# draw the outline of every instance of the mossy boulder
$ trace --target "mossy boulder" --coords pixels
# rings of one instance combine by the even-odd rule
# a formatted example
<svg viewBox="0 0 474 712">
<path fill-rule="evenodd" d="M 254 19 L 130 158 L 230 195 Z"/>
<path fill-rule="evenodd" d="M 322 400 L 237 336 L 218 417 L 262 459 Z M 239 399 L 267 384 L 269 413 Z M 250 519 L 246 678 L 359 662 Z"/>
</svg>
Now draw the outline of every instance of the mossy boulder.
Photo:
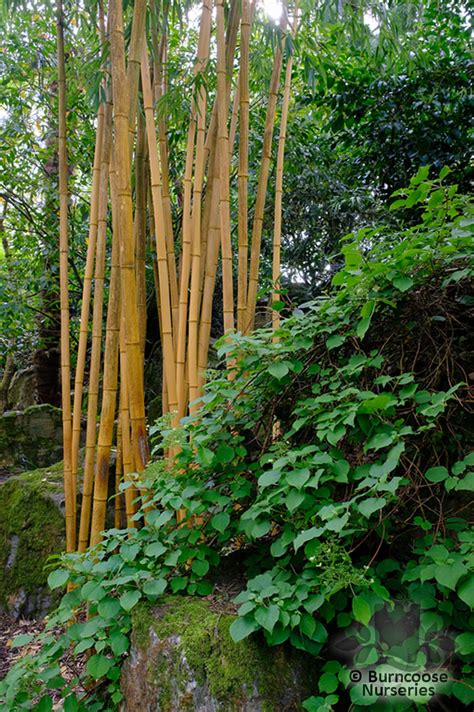
<svg viewBox="0 0 474 712">
<path fill-rule="evenodd" d="M 8 411 L 0 417 L 0 471 L 8 472 L 26 470 L 50 466 L 62 459 L 62 419 L 61 410 L 48 404 L 32 405 L 23 411 Z"/>
<path fill-rule="evenodd" d="M 0 486 L 0 609 L 6 610 L 15 617 L 28 617 L 45 614 L 54 602 L 47 585 L 48 572 L 45 568 L 49 555 L 60 553 L 64 548 L 65 527 L 63 514 L 64 504 L 62 492 L 62 462 L 54 466 L 12 476 Z"/>
<path fill-rule="evenodd" d="M 206 600 L 175 596 L 169 596 L 156 607 L 141 605 L 134 612 L 131 653 L 122 670 L 123 712 L 288 712 L 302 709 L 302 701 L 311 694 L 311 680 L 314 676 L 314 659 L 286 646 L 269 647 L 257 634 L 236 644 L 230 637 L 229 628 L 236 616 L 219 610 L 214 610 Z"/>
</svg>

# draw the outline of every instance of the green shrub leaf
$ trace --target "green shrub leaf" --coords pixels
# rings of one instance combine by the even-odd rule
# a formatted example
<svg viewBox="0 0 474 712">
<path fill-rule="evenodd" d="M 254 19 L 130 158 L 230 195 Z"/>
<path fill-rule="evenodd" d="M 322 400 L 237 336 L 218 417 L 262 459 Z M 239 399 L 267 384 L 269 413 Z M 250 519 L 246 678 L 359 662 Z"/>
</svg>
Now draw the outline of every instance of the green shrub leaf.
<svg viewBox="0 0 474 712">
<path fill-rule="evenodd" d="M 371 608 L 369 604 L 365 599 L 360 596 L 355 596 L 352 601 L 352 609 L 355 619 L 359 622 L 367 626 L 372 616 Z"/>
<path fill-rule="evenodd" d="M 385 506 L 386 502 L 386 498 L 368 498 L 358 503 L 358 509 L 364 516 L 368 518 L 375 512 L 379 510 Z"/>
<path fill-rule="evenodd" d="M 119 599 L 121 607 L 128 612 L 137 604 L 141 597 L 141 592 L 137 590 L 130 590 L 125 593 Z"/>
<path fill-rule="evenodd" d="M 105 676 L 112 666 L 112 661 L 107 657 L 101 654 L 96 654 L 91 656 L 87 662 L 86 667 L 88 674 L 95 679 L 99 679 Z"/>
<path fill-rule="evenodd" d="M 439 466 L 437 467 L 433 467 L 427 470 L 425 474 L 426 479 L 432 482 L 437 483 L 442 481 L 446 479 L 449 475 L 448 470 L 444 467 Z"/>
<path fill-rule="evenodd" d="M 461 582 L 457 589 L 457 594 L 470 608 L 474 608 L 474 575 L 471 574 L 467 579 Z"/>
<path fill-rule="evenodd" d="M 211 526 L 218 531 L 222 533 L 226 530 L 230 522 L 230 516 L 225 512 L 220 512 L 212 517 L 211 522 Z"/>
<path fill-rule="evenodd" d="M 107 597 L 102 599 L 99 603 L 98 607 L 98 611 L 99 615 L 106 619 L 112 619 L 116 617 L 120 611 L 121 605 L 119 601 L 115 598 Z"/>
<path fill-rule="evenodd" d="M 147 581 L 143 586 L 143 592 L 148 596 L 158 596 L 162 594 L 165 590 L 167 586 L 167 582 L 166 579 L 155 579 L 157 580 Z"/>
<path fill-rule="evenodd" d="M 255 631 L 258 627 L 258 622 L 253 618 L 247 617 L 239 618 L 233 622 L 229 630 L 231 636 L 234 642 L 238 642 L 242 640 L 248 636 Z"/>
<path fill-rule="evenodd" d="M 59 588 L 65 585 L 69 579 L 69 572 L 64 569 L 60 569 L 53 571 L 49 574 L 48 579 L 48 584 L 51 589 Z"/>
</svg>

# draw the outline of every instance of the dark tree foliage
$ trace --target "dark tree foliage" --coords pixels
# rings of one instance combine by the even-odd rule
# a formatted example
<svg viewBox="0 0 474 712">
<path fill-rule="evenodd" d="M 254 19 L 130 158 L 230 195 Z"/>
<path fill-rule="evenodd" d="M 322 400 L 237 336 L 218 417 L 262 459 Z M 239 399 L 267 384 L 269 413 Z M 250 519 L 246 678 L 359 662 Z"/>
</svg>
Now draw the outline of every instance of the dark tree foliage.
<svg viewBox="0 0 474 712">
<path fill-rule="evenodd" d="M 383 16 L 346 14 L 333 17 L 320 13 L 317 36 L 307 37 L 303 28 L 300 46 L 303 56 L 303 69 L 294 76 L 294 99 L 286 155 L 283 233 L 286 279 L 297 302 L 299 292 L 315 295 L 327 282 L 326 275 L 338 267 L 337 254 L 341 237 L 359 227 L 388 219 L 387 210 L 388 199 L 393 192 L 405 185 L 420 166 L 430 164 L 437 170 L 447 164 L 452 170 L 450 180 L 459 184 L 461 190 L 468 193 L 472 171 L 469 160 L 472 153 L 472 58 L 469 49 L 469 31 L 465 4 L 460 2 L 431 2 L 411 16 L 403 11 L 405 4 L 393 3 Z M 269 227 L 274 205 L 268 204 L 267 214 Z M 372 32 L 363 22 L 373 22 Z M 295 283 L 300 283 L 301 289 L 295 291 Z"/>
</svg>

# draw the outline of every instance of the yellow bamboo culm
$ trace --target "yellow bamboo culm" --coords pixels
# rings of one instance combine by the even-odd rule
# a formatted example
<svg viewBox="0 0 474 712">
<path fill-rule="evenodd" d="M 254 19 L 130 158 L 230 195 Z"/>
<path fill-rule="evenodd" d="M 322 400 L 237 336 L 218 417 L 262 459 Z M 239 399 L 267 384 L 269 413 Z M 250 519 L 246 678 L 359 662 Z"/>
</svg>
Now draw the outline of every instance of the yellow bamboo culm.
<svg viewBox="0 0 474 712">
<path fill-rule="evenodd" d="M 145 351 L 147 310 L 146 299 L 146 274 L 145 270 L 146 256 L 146 192 L 147 188 L 146 181 L 146 136 L 143 117 L 141 113 L 138 118 L 137 143 L 135 161 L 135 204 L 134 227 L 134 236 L 136 267 L 137 296 L 140 342 L 140 350 L 143 364 Z"/>
<path fill-rule="evenodd" d="M 248 2 L 245 8 L 243 1 L 241 4 L 241 34 L 240 47 L 239 70 L 234 96 L 232 112 L 229 133 L 229 159 L 232 165 L 232 160 L 234 153 L 236 134 L 237 136 L 237 128 L 239 120 L 239 112 L 241 108 L 241 70 L 243 58 L 247 55 L 247 71 L 248 69 L 248 43 L 250 36 L 251 23 L 255 10 L 256 0 L 253 0 L 251 7 Z"/>
<path fill-rule="evenodd" d="M 92 500 L 92 494 L 94 483 L 94 469 L 96 449 L 97 428 L 96 424 L 98 408 L 101 359 L 105 261 L 106 256 L 109 168 L 112 137 L 112 110 L 111 97 L 105 66 L 103 66 L 104 78 L 103 87 L 106 98 L 104 108 L 103 130 L 98 123 L 98 134 L 102 135 L 101 146 L 96 137 L 96 150 L 100 148 L 96 246 L 91 348 L 89 376 L 86 439 L 80 522 L 78 537 L 78 550 L 83 553 L 89 544 Z M 105 17 L 103 3 L 98 4 L 99 35 L 102 51 L 106 43 Z M 93 205 L 91 200 L 91 225 L 93 225 Z M 91 199 L 94 193 L 94 180 L 93 185 Z"/>
<path fill-rule="evenodd" d="M 155 298 L 157 310 L 158 321 L 160 340 L 161 345 L 163 342 L 162 322 L 161 309 L 157 252 L 153 213 L 153 207 L 151 203 L 151 185 L 149 185 L 149 176 L 148 178 L 147 201 L 150 208 L 150 240 L 152 257 L 153 275 Z M 162 367 L 162 414 L 169 413 L 169 407 L 167 395 L 166 376 L 165 368 L 163 362 Z"/>
<path fill-rule="evenodd" d="M 230 221 L 229 157 L 227 123 L 228 102 L 227 97 L 227 79 L 224 10 L 223 0 L 216 0 L 217 71 L 218 152 L 220 167 L 220 201 L 219 205 L 221 236 L 222 278 L 223 302 L 223 311 L 224 333 L 230 332 L 234 327 L 234 311 L 231 238 Z"/>
<path fill-rule="evenodd" d="M 214 176 L 215 161 L 213 157 L 209 162 L 205 192 L 202 211 L 201 230 L 201 255 L 202 257 L 200 267 L 199 290 L 199 300 L 201 304 L 203 290 L 207 253 L 207 245 L 211 208 Z"/>
<path fill-rule="evenodd" d="M 178 330 L 178 315 L 179 305 L 178 284 L 173 232 L 169 172 L 167 127 L 165 113 L 159 109 L 157 117 L 158 139 L 160 161 L 162 200 L 165 224 L 165 235 L 166 241 L 172 317 L 174 347 L 176 351 L 176 337 Z M 159 42 L 157 32 L 152 12 L 152 34 L 154 57 L 154 76 L 153 97 L 155 103 L 159 102 L 165 94 L 167 89 L 167 80 L 166 76 L 167 70 L 167 38 L 164 32 Z"/>
<path fill-rule="evenodd" d="M 250 42 L 254 0 L 201 0 L 201 16 L 193 75 L 194 79 L 182 182 L 182 204 L 174 205 L 175 166 L 168 142 L 168 120 L 162 101 L 168 90 L 168 50 L 167 23 L 168 3 L 149 7 L 150 29 L 146 29 L 147 0 L 135 0 L 126 57 L 122 0 L 109 0 L 108 22 L 111 93 L 99 112 L 93 171 L 88 251 L 86 260 L 72 420 L 70 402 L 69 323 L 67 280 L 68 265 L 66 120 L 65 105 L 64 48 L 62 36 L 62 0 L 58 0 L 60 209 L 61 327 L 65 491 L 68 550 L 75 549 L 75 477 L 77 473 L 82 400 L 85 382 L 92 285 L 94 290 L 85 467 L 78 546 L 81 551 L 99 542 L 105 525 L 109 487 L 110 452 L 117 436 L 117 459 L 110 490 L 115 490 L 115 526 L 135 527 L 137 486 L 134 474 L 143 471 L 149 459 L 144 398 L 144 360 L 147 331 L 146 259 L 151 253 L 163 368 L 163 413 L 170 412 L 172 428 L 177 426 L 181 417 L 194 412 L 206 379 L 218 266 L 222 273 L 223 334 L 237 330 L 248 334 L 254 327 L 266 196 L 269 180 L 287 21 L 286 11 L 281 26 L 282 41 L 275 51 L 267 105 L 253 220 L 249 228 Z M 278 301 L 281 275 L 281 241 L 284 156 L 291 90 L 292 56 L 286 64 L 277 154 L 272 267 L 273 282 L 272 303 Z M 102 377 L 102 331 L 109 187 L 112 212 L 111 266 Z M 214 46 L 216 53 L 216 94 L 213 106 L 209 106 L 205 75 Z M 236 255 L 232 248 L 231 175 L 236 167 Z M 240 29 L 238 75 L 233 75 L 239 25 Z M 281 324 L 277 309 L 271 310 L 274 330 Z M 147 38 L 152 42 L 153 73 L 151 77 Z M 105 37 L 103 10 L 99 8 L 102 41 Z M 215 42 L 211 41 L 213 6 L 215 10 Z M 102 396 L 98 434 L 96 424 L 100 391 Z M 170 448 L 164 455 L 171 460 L 178 448 Z M 231 379 L 234 364 L 230 359 L 227 364 Z M 121 482 L 131 483 L 121 495 Z M 146 492 L 139 492 L 147 507 Z M 233 276 L 236 267 L 235 304 Z M 181 213 L 181 229 L 175 225 Z"/>
<path fill-rule="evenodd" d="M 200 320 L 198 351 L 198 376 L 199 392 L 201 392 L 205 381 L 205 371 L 207 367 L 212 319 L 212 308 L 220 243 L 220 231 L 219 208 L 220 193 L 218 169 L 215 167 L 211 198 L 212 202 L 210 209 L 209 225 L 206 260 Z"/>
<path fill-rule="evenodd" d="M 200 290 L 201 312 L 198 343 L 198 395 L 202 391 L 209 347 L 209 340 L 211 331 L 212 305 L 220 244 L 220 228 L 219 203 L 220 197 L 219 164 L 217 146 L 218 115 L 216 98 L 213 107 L 206 137 L 204 153 L 204 167 L 208 166 L 208 176 L 203 211 L 201 232 L 202 236 L 200 280 Z M 228 106 L 231 90 L 231 80 L 240 16 L 240 1 L 234 0 L 231 4 L 225 42 L 226 42 L 226 101 Z"/>
<path fill-rule="evenodd" d="M 138 86 L 137 76 L 139 68 L 136 61 L 129 63 L 128 76 L 125 67 L 125 53 L 123 31 L 122 4 L 116 0 L 110 0 L 108 17 L 112 82 L 114 136 L 110 176 L 113 228 L 113 242 L 112 259 L 114 263 L 114 240 L 115 244 L 115 258 L 120 262 L 112 265 L 104 369 L 102 409 L 100 422 L 94 487 L 90 545 L 99 542 L 104 525 L 108 490 L 109 464 L 116 404 L 121 293 L 123 293 L 126 312 L 126 332 L 127 368 L 133 376 L 129 379 L 129 404 L 132 433 L 134 467 L 138 472 L 143 470 L 149 457 L 145 423 L 144 402 L 137 301 L 130 166 L 131 159 L 130 138 L 130 126 L 134 131 Z M 132 58 L 140 55 L 144 32 L 139 30 L 140 26 L 144 27 L 144 18 L 138 16 L 146 11 L 146 2 L 135 2 L 132 26 L 133 51 L 131 44 Z M 116 280 L 112 290 L 113 276 Z"/>
<path fill-rule="evenodd" d="M 61 327 L 60 345 L 61 359 L 61 382 L 63 438 L 64 480 L 66 533 L 66 548 L 68 552 L 74 551 L 76 543 L 76 523 L 75 489 L 72 474 L 72 435 L 70 379 L 69 308 L 68 272 L 68 176 L 66 133 L 67 129 L 66 108 L 66 87 L 64 41 L 64 18 L 62 0 L 57 0 L 57 53 L 58 75 L 58 152 L 59 174 L 59 241 L 60 263 L 60 305 Z"/>
<path fill-rule="evenodd" d="M 98 211 L 97 221 L 98 225 L 96 245 L 96 262 L 94 280 L 94 296 L 92 326 L 92 337 L 89 379 L 86 439 L 81 511 L 78 545 L 78 551 L 85 551 L 89 542 L 92 490 L 93 492 L 96 437 L 96 422 L 98 409 L 99 389 L 102 343 L 102 329 L 107 225 L 108 191 L 110 155 L 112 137 L 111 132 L 112 108 L 109 102 L 106 107 L 104 128 L 101 154 Z"/>
<path fill-rule="evenodd" d="M 117 0 L 110 0 L 110 11 L 112 15 L 110 30 L 110 47 L 114 109 L 114 126 L 115 132 L 114 153 L 119 224 L 121 290 L 125 313 L 126 343 L 130 418 L 135 470 L 140 473 L 145 468 L 149 455 L 145 422 L 143 372 L 141 361 L 140 339 L 137 306 L 137 290 L 135 270 L 135 252 L 133 236 L 133 210 L 131 190 L 129 143 L 129 89 L 125 67 L 125 47 L 123 29 L 122 4 Z M 138 11 L 137 4 L 133 11 Z"/>
<path fill-rule="evenodd" d="M 219 195 L 215 190 L 219 191 L 219 163 L 217 159 L 217 137 L 218 121 L 217 100 L 216 96 L 211 115 L 204 148 L 204 172 L 208 168 L 206 189 L 202 217 L 201 237 L 202 241 L 199 298 L 201 305 L 201 313 L 206 315 L 211 314 L 215 280 L 219 250 L 219 246 L 207 244 L 211 232 L 210 224 L 214 224 L 212 234 L 220 238 L 220 231 L 215 232 L 216 225 L 215 221 L 219 222 Z M 226 102 L 230 102 L 231 80 L 240 15 L 240 3 L 234 0 L 231 4 L 226 35 Z M 201 318 L 199 327 L 198 350 L 198 373 L 199 393 L 202 388 L 204 381 L 203 375 L 207 364 L 207 356 L 209 345 L 210 323 L 201 328 Z M 206 363 L 203 365 L 203 357 L 206 353 Z M 207 259 L 209 250 L 211 251 L 211 259 Z M 206 291 L 207 297 L 203 298 Z"/>
<path fill-rule="evenodd" d="M 105 118 L 105 108 L 103 102 L 98 110 L 96 141 L 92 174 L 92 182 L 88 240 L 86 262 L 83 280 L 79 340 L 77 351 L 77 357 L 74 386 L 72 430 L 71 462 L 72 476 L 75 492 L 77 488 L 78 458 L 81 430 L 82 400 L 86 357 L 92 284 L 98 227 L 98 209 L 100 185 L 101 157 Z M 73 499 L 76 503 L 76 495 Z"/>
<path fill-rule="evenodd" d="M 232 104 L 232 110 L 230 122 L 228 140 L 229 159 L 231 170 L 232 168 L 232 161 L 235 141 L 237 133 L 237 127 L 239 114 L 240 96 L 240 71 L 239 74 Z"/>
<path fill-rule="evenodd" d="M 143 99 L 146 122 L 146 126 L 150 167 L 151 185 L 157 257 L 162 337 L 163 358 L 169 409 L 172 413 L 177 413 L 176 368 L 175 364 L 173 340 L 171 306 L 169 284 L 167 245 L 163 228 L 164 224 L 164 217 L 161 187 L 161 177 L 159 167 L 154 118 L 152 92 L 147 53 L 145 46 L 143 50 L 141 68 Z"/>
<path fill-rule="evenodd" d="M 201 282 L 202 297 L 198 344 L 198 394 L 201 393 L 205 380 L 210 340 L 212 316 L 212 305 L 221 239 L 220 216 L 220 169 L 218 143 L 218 105 L 216 96 L 206 138 L 204 163 L 209 166 L 206 193 L 203 211 L 202 239 Z M 225 41 L 226 87 L 225 94 L 226 106 L 228 111 L 231 89 L 231 80 L 240 15 L 240 2 L 232 2 L 231 4 Z"/>
<path fill-rule="evenodd" d="M 242 334 L 245 328 L 245 318 L 247 303 L 248 264 L 248 176 L 249 172 L 248 165 L 249 141 L 249 54 L 250 32 L 250 7 L 249 0 L 242 0 L 241 34 L 240 45 L 239 98 L 239 160 L 238 183 L 238 282 L 237 305 L 237 328 Z"/>
<path fill-rule="evenodd" d="M 234 59 L 240 18 L 240 0 L 231 0 L 228 23 L 225 38 L 225 43 L 226 51 L 225 56 L 227 87 L 226 92 L 227 106 L 229 102 L 231 90 L 231 80 L 234 63 Z M 207 165 L 216 137 L 218 128 L 218 103 L 216 96 L 211 115 L 206 139 L 205 150 L 205 165 Z"/>
<path fill-rule="evenodd" d="M 154 224 L 153 208 L 151 192 L 151 185 L 150 178 L 149 163 L 147 163 L 147 207 L 149 218 L 149 238 L 151 249 L 155 298 L 159 330 L 160 344 L 163 344 L 162 327 L 162 322 L 160 296 L 159 289 L 159 280 L 158 263 L 156 241 L 156 232 Z M 163 380 L 163 385 L 166 386 L 166 376 Z"/>
<path fill-rule="evenodd" d="M 119 411 L 119 421 L 121 430 L 122 448 L 122 462 L 124 477 L 124 481 L 130 485 L 125 491 L 126 510 L 127 518 L 127 527 L 132 528 L 136 526 L 133 516 L 135 512 L 134 500 L 136 496 L 135 488 L 131 484 L 131 476 L 134 470 L 133 463 L 133 451 L 130 427 L 129 398 L 129 390 L 128 381 L 129 373 L 127 366 L 126 327 L 125 321 L 126 317 L 126 312 L 122 299 L 121 306 L 121 319 L 119 343 L 120 363 L 120 388 Z"/>
<path fill-rule="evenodd" d="M 270 167 L 272 142 L 279 88 L 282 62 L 282 51 L 280 45 L 275 52 L 274 62 L 270 85 L 265 124 L 262 157 L 257 192 L 252 230 L 252 236 L 251 251 L 244 333 L 248 333 L 253 330 L 255 317 L 260 258 L 264 211 Z M 282 31 L 286 29 L 286 14 L 282 23 Z"/>
<path fill-rule="evenodd" d="M 283 179 L 285 148 L 290 98 L 293 61 L 293 53 L 288 58 L 286 67 L 281 116 L 276 169 L 273 246 L 272 271 L 272 280 L 274 288 L 272 295 L 272 304 L 280 300 L 281 258 L 282 201 L 283 193 Z M 274 330 L 279 329 L 281 321 L 279 310 L 272 309 L 272 326 Z M 296 32 L 297 12 L 297 6 L 295 9 L 295 17 L 293 29 L 293 36 Z"/>
<path fill-rule="evenodd" d="M 196 149 L 191 226 L 192 241 L 191 248 L 191 277 L 188 325 L 188 349 L 187 354 L 188 368 L 189 402 L 194 402 L 198 396 L 199 383 L 198 374 L 198 337 L 201 288 L 200 290 L 202 249 L 201 221 L 202 217 L 202 199 L 205 163 L 206 101 L 206 93 L 203 87 L 198 89 L 197 110 Z M 198 62 L 199 68 L 196 76 L 204 73 L 208 61 L 210 37 L 212 3 L 208 0 L 204 0 L 202 10 L 203 15 L 201 23 L 204 29 L 198 51 Z"/>
<path fill-rule="evenodd" d="M 122 494 L 120 490 L 120 486 L 122 481 L 122 447 L 121 428 L 120 419 L 117 425 L 117 441 L 116 452 L 115 475 L 115 494 L 114 517 L 114 526 L 117 528 L 122 528 L 123 524 L 123 503 Z"/>
<path fill-rule="evenodd" d="M 134 0 L 133 13 L 126 74 L 128 93 L 128 117 L 129 137 L 128 141 L 129 159 L 130 163 L 133 154 L 137 109 L 137 100 L 140 77 L 140 68 L 142 48 L 144 43 L 147 0 Z"/>
<path fill-rule="evenodd" d="M 120 253 L 118 215 L 114 165 L 112 156 L 110 174 L 110 188 L 112 211 L 112 244 L 111 267 L 108 308 L 107 313 L 102 392 L 102 403 L 98 438 L 93 497 L 92 518 L 90 536 L 90 545 L 93 546 L 100 541 L 105 522 L 106 506 L 108 491 L 109 465 L 114 426 L 118 378 L 118 355 L 121 299 L 120 290 Z"/>
<path fill-rule="evenodd" d="M 183 184 L 182 250 L 181 252 L 178 327 L 176 355 L 176 376 L 178 403 L 178 418 L 185 416 L 187 403 L 186 386 L 187 377 L 186 366 L 188 322 L 189 286 L 191 271 L 192 233 L 192 220 L 191 203 L 195 140 L 199 107 L 199 100 L 203 94 L 202 90 L 194 94 L 191 107 L 191 113 L 188 128 L 185 170 Z M 194 81 L 198 78 L 200 73 L 205 67 L 208 57 L 211 26 L 211 5 L 210 0 L 203 0 L 200 23 L 197 56 L 193 71 Z M 196 155 L 196 170 L 203 172 L 203 154 L 200 158 L 201 166 L 197 165 Z"/>
<path fill-rule="evenodd" d="M 178 404 L 178 413 L 179 419 L 185 415 L 185 370 L 188 305 L 188 295 L 191 260 L 191 206 L 192 172 L 194 153 L 194 138 L 196 126 L 196 113 L 193 109 L 189 125 L 184 178 L 183 183 L 183 210 L 182 233 L 182 245 L 180 265 L 180 281 L 178 315 L 178 327 L 176 353 L 176 381 Z"/>
</svg>

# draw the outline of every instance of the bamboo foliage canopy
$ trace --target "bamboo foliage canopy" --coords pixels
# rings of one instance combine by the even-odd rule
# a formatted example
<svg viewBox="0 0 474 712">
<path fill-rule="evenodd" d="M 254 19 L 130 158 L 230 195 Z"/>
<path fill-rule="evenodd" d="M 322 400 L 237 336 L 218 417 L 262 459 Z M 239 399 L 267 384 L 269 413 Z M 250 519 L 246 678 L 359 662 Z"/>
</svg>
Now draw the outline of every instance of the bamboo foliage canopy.
<svg viewBox="0 0 474 712">
<path fill-rule="evenodd" d="M 262 26 L 255 23 L 261 10 L 254 0 L 202 0 L 201 8 L 191 7 L 196 41 L 187 85 L 189 116 L 178 125 L 185 147 L 184 157 L 175 147 L 172 103 L 177 91 L 170 68 L 170 26 L 179 20 L 179 6 L 136 0 L 124 15 L 121 1 L 110 0 L 106 8 L 99 2 L 97 21 L 102 63 L 90 208 L 90 221 L 74 384 L 72 413 L 67 407 L 70 399 L 67 269 L 67 210 L 61 212 L 63 399 L 65 481 L 69 551 L 97 543 L 105 526 L 106 507 L 112 488 L 117 489 L 116 525 L 124 515 L 128 527 L 136 526 L 134 487 L 126 487 L 124 500 L 119 484 L 144 470 L 149 459 L 144 400 L 144 356 L 147 333 L 147 261 L 152 268 L 163 371 L 162 409 L 175 427 L 183 416 L 194 411 L 204 386 L 213 324 L 222 321 L 222 334 L 237 330 L 246 335 L 254 328 L 257 303 L 264 216 L 270 173 L 277 161 L 273 138 L 279 123 L 277 188 L 274 222 L 273 301 L 278 294 L 280 271 L 280 243 L 284 153 L 291 93 L 291 35 L 296 29 L 298 8 L 282 6 L 281 18 L 272 28 L 273 65 L 266 78 L 268 89 L 263 109 L 265 116 L 260 155 L 254 197 L 249 188 L 249 135 L 252 129 L 252 90 L 249 68 L 256 55 L 254 43 L 262 42 Z M 65 122 L 68 89 L 62 81 L 60 99 L 62 161 L 61 206 L 67 206 L 67 132 Z M 80 426 L 86 385 L 88 394 L 86 451 L 82 487 L 78 484 Z M 63 11 L 58 4 L 58 68 L 64 78 Z M 117 455 L 113 487 L 109 482 L 110 455 L 115 446 Z M 222 314 L 216 317 L 215 304 L 222 303 Z M 232 379 L 232 363 L 227 363 L 228 377 Z M 170 462 L 176 450 L 165 453 Z M 82 514 L 77 522 L 79 500 Z"/>
</svg>

